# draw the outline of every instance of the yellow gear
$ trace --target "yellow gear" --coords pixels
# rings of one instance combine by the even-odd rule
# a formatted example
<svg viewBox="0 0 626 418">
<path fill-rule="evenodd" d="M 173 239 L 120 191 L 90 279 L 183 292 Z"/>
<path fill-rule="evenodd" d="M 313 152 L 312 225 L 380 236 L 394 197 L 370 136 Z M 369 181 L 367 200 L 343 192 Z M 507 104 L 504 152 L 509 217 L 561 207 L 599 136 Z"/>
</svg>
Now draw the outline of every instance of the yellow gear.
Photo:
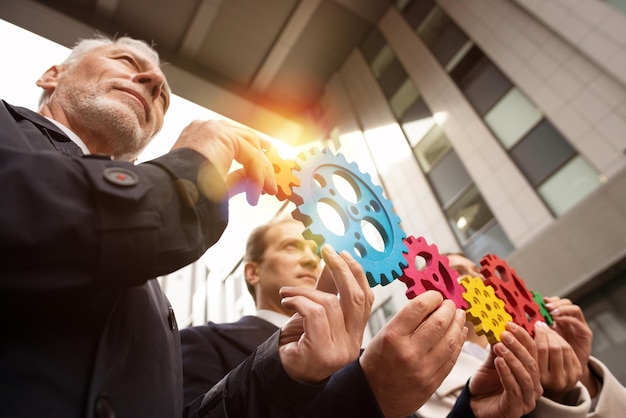
<svg viewBox="0 0 626 418">
<path fill-rule="evenodd" d="M 468 306 L 466 313 L 466 317 L 475 325 L 475 331 L 477 335 L 486 335 L 491 345 L 500 341 L 500 335 L 505 329 L 505 323 L 512 321 L 512 316 L 505 311 L 505 302 L 496 296 L 493 288 L 485 284 L 481 278 L 469 276 L 464 276 L 460 282 L 466 291 L 462 295 Z"/>
</svg>

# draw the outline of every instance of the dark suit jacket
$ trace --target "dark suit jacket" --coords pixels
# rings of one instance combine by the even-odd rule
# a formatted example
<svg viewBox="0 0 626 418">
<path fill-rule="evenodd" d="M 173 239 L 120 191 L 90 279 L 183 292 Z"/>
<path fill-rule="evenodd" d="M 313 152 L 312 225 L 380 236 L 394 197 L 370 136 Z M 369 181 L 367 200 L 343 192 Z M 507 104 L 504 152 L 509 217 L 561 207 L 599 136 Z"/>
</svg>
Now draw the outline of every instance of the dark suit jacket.
<svg viewBox="0 0 626 418">
<path fill-rule="evenodd" d="M 190 149 L 177 150 L 148 164 L 135 165 L 96 156 L 84 157 L 81 151 L 57 126 L 38 114 L 0 101 L 0 301 L 5 318 L 0 348 L 0 417 L 177 417 L 182 411 L 182 372 L 178 331 L 172 310 L 154 277 L 171 272 L 195 260 L 220 237 L 227 222 L 227 206 L 212 203 L 194 191 L 197 168 L 207 160 Z"/>
<path fill-rule="evenodd" d="M 183 360 L 183 375 L 185 402 L 201 401 L 204 393 L 216 385 L 220 387 L 230 380 L 236 382 L 239 374 L 255 362 L 258 352 L 257 346 L 262 346 L 267 339 L 278 339 L 278 328 L 269 322 L 256 316 L 244 316 L 238 322 L 219 324 L 210 322 L 206 325 L 187 328 L 180 331 Z M 290 390 L 288 381 L 281 385 L 279 378 L 269 382 L 265 389 L 267 397 L 276 396 L 278 402 L 298 416 L 311 417 L 382 417 L 379 407 L 359 364 L 355 361 L 334 375 L 313 402 L 306 403 L 302 397 Z M 270 415 L 262 404 L 267 401 L 255 402 L 255 397 L 247 400 L 246 405 L 240 416 L 251 417 L 274 416 L 280 413 L 281 407 L 276 408 Z"/>
<path fill-rule="evenodd" d="M 196 326 L 180 330 L 183 364 L 183 377 L 184 399 L 186 404 L 203 395 L 232 370 L 242 363 L 262 343 L 278 330 L 276 326 L 265 320 L 255 316 L 245 316 L 236 322 L 230 323 L 218 324 L 211 322 L 204 326 Z"/>
</svg>

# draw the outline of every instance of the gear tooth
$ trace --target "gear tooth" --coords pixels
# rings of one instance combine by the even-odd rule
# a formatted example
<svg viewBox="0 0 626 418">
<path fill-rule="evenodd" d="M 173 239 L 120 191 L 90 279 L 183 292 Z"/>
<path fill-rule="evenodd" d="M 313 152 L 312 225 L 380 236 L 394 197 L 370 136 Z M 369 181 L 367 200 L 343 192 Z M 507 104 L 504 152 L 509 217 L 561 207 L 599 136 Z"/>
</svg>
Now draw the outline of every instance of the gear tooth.
<svg viewBox="0 0 626 418">
<path fill-rule="evenodd" d="M 382 194 L 382 187 L 371 184 L 371 177 L 366 173 L 361 173 L 354 162 L 348 163 L 340 153 L 336 155 L 327 148 L 320 150 L 312 148 L 298 156 L 295 163 L 294 175 L 299 179 L 300 186 L 292 186 L 292 200 L 297 206 L 297 211 L 293 212 L 295 219 L 307 219 L 306 229 L 314 236 L 320 236 L 338 250 L 344 249 L 360 260 L 371 287 L 380 284 L 388 284 L 392 280 L 400 276 L 401 268 L 404 264 L 402 241 L 405 235 L 400 226 L 400 219 L 393 211 L 392 204 Z M 319 218 L 317 203 L 332 201 L 334 207 L 347 222 L 345 236 L 338 236 L 330 231 Z M 350 178 L 361 193 L 357 205 L 347 200 L 334 190 L 335 182 L 331 178 L 339 169 L 343 172 L 346 178 Z M 385 250 L 381 252 L 368 242 L 362 230 L 361 222 L 365 219 L 360 213 L 366 213 L 377 229 L 382 227 L 385 231 L 378 230 L 384 240 Z M 374 213 L 364 206 L 376 203 L 378 210 Z M 320 178 L 326 181 L 318 188 L 315 181 Z"/>
<path fill-rule="evenodd" d="M 492 287 L 486 285 L 480 278 L 470 276 L 466 276 L 461 279 L 460 283 L 466 291 L 462 295 L 467 304 L 466 316 L 475 326 L 475 330 L 478 335 L 486 335 L 490 343 L 494 344 L 499 341 L 501 332 L 504 331 L 506 322 L 511 321 L 511 317 L 504 308 L 505 302 L 496 296 Z"/>
<path fill-rule="evenodd" d="M 458 308 L 465 309 L 466 303 L 462 296 L 463 292 L 463 288 L 457 281 L 458 274 L 450 268 L 447 258 L 441 256 L 435 243 L 430 245 L 423 237 L 414 237 L 410 236 L 402 240 L 409 251 L 403 254 L 403 258 L 406 262 L 406 267 L 402 268 L 402 276 L 406 278 L 404 281 L 412 294 L 421 294 L 428 290 L 435 290 L 441 293 L 444 298 L 452 300 Z M 418 255 L 422 257 L 426 260 L 426 266 L 420 270 L 415 266 L 415 259 Z"/>
<path fill-rule="evenodd" d="M 319 255 L 321 253 L 321 249 L 322 247 L 325 243 L 324 237 L 320 235 L 311 233 L 310 230 L 305 230 L 302 235 L 305 239 L 314 241 L 317 245 L 317 251 Z"/>
<path fill-rule="evenodd" d="M 300 186 L 293 186 L 291 190 L 292 190 L 292 193 L 290 197 L 290 201 L 294 203 L 298 207 L 304 203 L 303 199 L 300 192 Z"/>
<path fill-rule="evenodd" d="M 554 320 L 547 307 L 542 294 L 538 291 L 531 290 L 531 294 L 533 295 L 533 298 L 539 309 L 539 311 L 546 323 L 550 326 L 554 325 Z"/>
<path fill-rule="evenodd" d="M 373 274 L 372 273 L 368 271 L 367 273 L 366 271 L 366 277 L 368 281 L 370 287 L 374 287 L 379 284 L 374 278 Z"/>
<path fill-rule="evenodd" d="M 496 296 L 505 301 L 505 309 L 511 316 L 514 322 L 524 328 L 530 335 L 534 337 L 534 325 L 542 316 L 538 306 L 531 293 L 527 288 L 523 280 L 517 276 L 516 272 L 505 261 L 494 254 L 486 254 L 481 261 L 481 272 L 485 278 L 485 283 L 493 288 Z"/>
<path fill-rule="evenodd" d="M 312 219 L 308 215 L 302 214 L 298 207 L 292 211 L 292 217 L 297 220 L 303 223 L 304 226 L 307 227 L 312 223 Z"/>
</svg>

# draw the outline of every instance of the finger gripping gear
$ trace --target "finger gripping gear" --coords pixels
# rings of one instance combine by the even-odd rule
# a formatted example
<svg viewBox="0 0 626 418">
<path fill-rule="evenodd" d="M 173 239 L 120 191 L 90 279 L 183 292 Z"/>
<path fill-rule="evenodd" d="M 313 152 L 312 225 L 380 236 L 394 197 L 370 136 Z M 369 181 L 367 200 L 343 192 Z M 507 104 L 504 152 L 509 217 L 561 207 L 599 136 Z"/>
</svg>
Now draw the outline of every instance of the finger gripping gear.
<svg viewBox="0 0 626 418">
<path fill-rule="evenodd" d="M 457 308 L 465 309 L 467 305 L 463 297 L 464 288 L 458 282 L 458 273 L 450 267 L 449 262 L 447 257 L 440 254 L 435 244 L 429 245 L 423 237 L 417 237 L 410 236 L 404 239 L 408 252 L 403 253 L 407 266 L 403 269 L 403 273 L 399 279 L 404 282 L 407 286 L 406 296 L 411 299 L 428 290 L 435 290 L 440 292 L 444 298 L 452 300 L 455 304 Z M 416 257 L 422 257 L 425 261 L 425 267 L 421 269 L 416 268 Z"/>
<path fill-rule="evenodd" d="M 544 319 L 546 323 L 550 326 L 554 325 L 554 321 L 547 307 L 542 294 L 538 291 L 531 290 L 534 300 L 538 307 L 541 315 Z"/>
<path fill-rule="evenodd" d="M 532 295 L 525 285 L 524 281 L 518 277 L 514 269 L 509 266 L 504 260 L 493 254 L 487 254 L 480 260 L 481 268 L 481 273 L 485 278 L 485 284 L 493 287 L 497 296 L 506 302 L 505 310 L 512 316 L 515 323 L 523 327 L 530 335 L 534 337 L 534 324 L 542 318 L 537 305 L 534 300 Z"/>
<path fill-rule="evenodd" d="M 265 151 L 265 154 L 273 166 L 278 190 L 276 196 L 280 201 L 283 201 L 290 198 L 292 194 L 291 185 L 295 186 L 299 185 L 299 179 L 293 175 L 292 170 L 295 165 L 295 162 L 291 160 L 286 160 L 280 157 L 276 148 L 271 147 Z"/>
<path fill-rule="evenodd" d="M 386 285 L 401 275 L 401 270 L 404 266 L 404 259 L 402 255 L 404 248 L 403 239 L 405 235 L 399 226 L 400 218 L 393 213 L 391 202 L 382 196 L 382 188 L 373 184 L 369 175 L 360 172 L 356 164 L 347 162 L 341 154 L 335 155 L 328 149 L 320 151 L 314 148 L 297 156 L 293 173 L 300 180 L 300 185 L 292 187 L 291 200 L 298 206 L 291 214 L 305 225 L 304 238 L 316 241 L 319 249 L 326 243 L 332 245 L 337 251 L 346 250 L 361 264 L 371 287 L 379 284 Z M 324 205 L 335 212 L 345 232 L 340 234 L 335 224 L 332 231 L 320 216 L 319 208 Z M 377 233 L 384 248 L 380 249 L 381 243 L 375 242 L 376 247 L 370 241 L 372 233 Z M 345 196 L 347 186 L 351 187 L 354 196 Z"/>
<path fill-rule="evenodd" d="M 500 341 L 501 334 L 505 329 L 506 323 L 512 321 L 512 317 L 505 310 L 505 302 L 496 296 L 493 287 L 485 285 L 481 278 L 469 276 L 461 278 L 460 284 L 465 290 L 463 297 L 467 303 L 466 316 L 474 325 L 476 334 L 486 336 L 490 344 L 494 344 Z"/>
</svg>

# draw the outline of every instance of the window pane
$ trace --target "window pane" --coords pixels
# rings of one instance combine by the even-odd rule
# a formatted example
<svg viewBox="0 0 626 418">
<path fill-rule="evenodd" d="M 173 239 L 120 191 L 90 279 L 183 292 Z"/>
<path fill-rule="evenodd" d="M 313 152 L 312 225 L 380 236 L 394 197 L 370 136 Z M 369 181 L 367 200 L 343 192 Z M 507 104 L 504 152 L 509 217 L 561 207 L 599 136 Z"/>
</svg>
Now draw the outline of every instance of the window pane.
<svg viewBox="0 0 626 418">
<path fill-rule="evenodd" d="M 604 0 L 611 4 L 615 6 L 618 9 L 622 11 L 620 12 L 626 13 L 626 0 Z"/>
<path fill-rule="evenodd" d="M 462 245 L 465 245 L 469 239 L 494 218 L 491 211 L 475 186 L 470 189 L 453 205 L 446 211 L 447 216 L 454 232 Z"/>
<path fill-rule="evenodd" d="M 485 121 L 506 149 L 510 149 L 514 145 L 542 118 L 542 115 L 537 109 L 517 88 L 513 88 L 485 115 Z"/>
<path fill-rule="evenodd" d="M 451 200 L 455 198 L 473 182 L 459 158 L 456 152 L 452 151 L 445 155 L 441 160 L 432 170 L 429 176 L 434 189 L 440 200 L 441 205 L 445 207 Z"/>
<path fill-rule="evenodd" d="M 361 46 L 361 50 L 367 62 L 371 64 L 379 55 L 381 51 L 387 44 L 387 42 L 382 33 L 378 29 L 374 29 L 368 36 Z"/>
<path fill-rule="evenodd" d="M 439 10 L 439 14 L 432 16 L 434 17 L 420 27 L 420 35 L 442 67 L 446 67 L 456 54 L 460 50 L 464 47 L 468 40 L 467 35 L 444 13 Z"/>
<path fill-rule="evenodd" d="M 435 7 L 435 4 L 433 0 L 415 0 L 417 1 L 412 1 L 410 5 L 407 6 L 403 12 L 403 15 L 413 30 L 417 29 L 424 20 Z"/>
<path fill-rule="evenodd" d="M 485 254 L 495 254 L 502 258 L 507 257 L 514 249 L 513 244 L 512 244 L 499 223 L 494 218 L 493 225 L 487 227 L 487 229 L 475 236 L 464 248 L 464 252 L 473 260 L 480 260 Z"/>
<path fill-rule="evenodd" d="M 386 68 L 379 78 L 379 83 L 386 97 L 391 98 L 398 90 L 403 83 L 408 79 L 408 75 L 398 59 L 394 59 Z"/>
<path fill-rule="evenodd" d="M 592 167 L 581 157 L 577 156 L 541 185 L 538 190 L 540 194 L 554 213 L 558 216 L 564 213 L 569 209 L 574 206 L 599 186 L 601 182 L 598 175 Z"/>
<path fill-rule="evenodd" d="M 368 324 L 371 334 L 374 335 L 383 327 L 384 323 L 384 316 L 381 308 L 379 308 L 372 312 L 369 319 Z"/>
<path fill-rule="evenodd" d="M 414 148 L 414 153 L 422 169 L 425 173 L 429 172 L 434 164 L 452 147 L 439 125 L 435 125 Z"/>
<path fill-rule="evenodd" d="M 375 56 L 371 63 L 371 68 L 376 78 L 380 78 L 382 74 L 386 71 L 389 66 L 395 59 L 395 54 L 389 45 L 385 43 L 385 46 L 381 49 L 376 57 Z"/>
<path fill-rule="evenodd" d="M 421 97 L 418 97 L 411 105 L 400 119 L 400 122 L 402 127 L 412 149 L 431 129 L 435 125 L 435 121 L 430 110 Z"/>
<path fill-rule="evenodd" d="M 484 115 L 488 111 L 508 92 L 513 85 L 507 77 L 496 67 L 492 63 L 485 59 L 480 61 L 461 81 L 460 86 L 469 101 L 480 115 Z"/>
<path fill-rule="evenodd" d="M 458 86 L 461 86 L 463 81 L 467 78 L 474 68 L 478 68 L 482 62 L 486 62 L 488 60 L 480 48 L 472 44 L 471 48 L 467 52 L 461 51 L 459 52 L 460 60 L 457 64 L 453 66 L 450 64 L 448 69 L 450 76 Z"/>
<path fill-rule="evenodd" d="M 537 186 L 542 183 L 545 179 L 557 170 L 567 161 L 577 153 L 572 147 L 553 126 L 548 120 L 544 119 L 523 139 L 510 151 L 511 158 L 516 162 L 519 167 L 524 173 L 533 186 Z"/>
<path fill-rule="evenodd" d="M 397 312 L 397 310 L 394 303 L 392 298 L 389 298 L 388 300 L 383 303 L 381 308 L 382 308 L 386 322 L 394 316 Z"/>
<path fill-rule="evenodd" d="M 473 42 L 471 40 L 467 40 L 462 46 L 446 64 L 445 68 L 447 72 L 452 72 L 460 63 L 464 61 L 465 57 L 473 50 L 474 46 Z"/>
<path fill-rule="evenodd" d="M 419 94 L 413 83 L 410 79 L 407 79 L 400 87 L 395 94 L 391 97 L 390 101 L 390 105 L 394 113 L 397 118 L 401 118 L 402 116 L 412 104 L 416 101 L 419 96 Z"/>
</svg>

